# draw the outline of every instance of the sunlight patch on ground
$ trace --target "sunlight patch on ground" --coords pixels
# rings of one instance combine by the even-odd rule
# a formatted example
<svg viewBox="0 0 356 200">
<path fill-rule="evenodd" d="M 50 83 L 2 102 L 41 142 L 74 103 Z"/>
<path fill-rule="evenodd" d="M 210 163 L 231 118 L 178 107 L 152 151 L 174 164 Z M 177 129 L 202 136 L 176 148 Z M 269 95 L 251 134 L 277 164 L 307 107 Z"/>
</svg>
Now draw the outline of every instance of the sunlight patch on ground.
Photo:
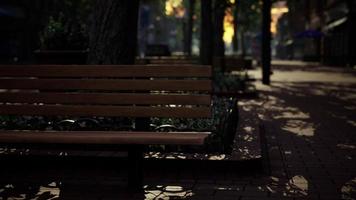
<svg viewBox="0 0 356 200">
<path fill-rule="evenodd" d="M 355 145 L 345 144 L 337 144 L 337 147 L 341 149 L 348 149 L 353 150 L 351 149 L 356 149 L 356 146 Z"/>
<path fill-rule="evenodd" d="M 356 127 L 356 122 L 351 120 L 347 120 L 347 123 L 355 127 Z"/>
<path fill-rule="evenodd" d="M 288 131 L 293 133 L 299 136 L 306 136 L 311 137 L 309 136 L 314 136 L 315 130 L 316 130 L 313 123 L 309 123 L 301 120 L 288 120 L 284 126 L 283 125 L 282 130 Z"/>
<path fill-rule="evenodd" d="M 253 133 L 251 132 L 255 129 L 254 128 L 250 126 L 247 126 L 243 128 L 246 132 L 251 133 Z"/>
<path fill-rule="evenodd" d="M 344 108 L 348 110 L 356 110 L 356 106 L 345 106 Z"/>
<path fill-rule="evenodd" d="M 241 191 L 241 188 L 237 187 L 217 187 L 216 190 L 223 191 Z"/>
<path fill-rule="evenodd" d="M 266 190 L 270 192 L 272 194 L 282 194 L 282 196 L 287 197 L 301 198 L 302 199 L 307 196 L 308 196 L 309 190 L 309 183 L 307 179 L 303 176 L 301 175 L 295 175 L 290 179 L 285 182 L 284 180 L 277 177 L 272 176 L 268 178 L 270 178 L 270 182 L 269 184 L 265 186 Z"/>
<path fill-rule="evenodd" d="M 40 186 L 38 193 L 36 194 L 36 198 L 34 199 L 44 199 L 46 196 L 46 199 L 51 200 L 51 199 L 55 199 L 59 198 L 60 192 L 60 188 L 56 187 L 48 187 Z"/>
<path fill-rule="evenodd" d="M 273 118 L 276 119 L 309 119 L 310 117 L 309 113 L 302 112 L 295 109 L 289 109 L 294 111 L 293 112 L 291 111 L 282 112 L 281 115 L 274 116 Z M 288 107 L 285 109 L 288 110 Z"/>
<path fill-rule="evenodd" d="M 343 95 L 338 95 L 337 98 L 341 99 L 339 100 L 350 101 L 355 101 L 356 99 L 356 94 L 341 94 Z"/>
<path fill-rule="evenodd" d="M 145 188 L 145 199 L 183 199 L 188 198 L 194 195 L 194 194 L 191 189 L 186 189 L 180 186 L 173 185 L 171 186 L 157 186 L 153 188 L 149 188 L 148 186 L 143 187 Z"/>
<path fill-rule="evenodd" d="M 333 71 L 329 72 L 325 71 L 317 71 L 317 69 L 314 71 L 304 71 L 296 69 L 292 67 L 287 66 L 279 68 L 282 70 L 277 69 L 273 69 L 272 65 L 273 75 L 271 76 L 272 84 L 274 81 L 291 82 L 316 82 L 331 83 L 335 82 L 340 83 L 356 83 L 356 78 L 352 74 L 348 74 L 340 73 L 337 71 Z M 260 80 L 262 76 L 262 72 L 261 68 L 256 68 L 258 69 L 249 71 L 249 75 L 251 75 Z M 260 84 L 256 84 L 259 86 L 257 90 L 262 90 L 267 91 L 271 89 L 270 87 Z M 306 66 L 305 68 L 311 68 Z M 325 68 L 328 69 L 333 69 L 331 68 Z"/>
<path fill-rule="evenodd" d="M 268 100 L 263 106 L 267 109 L 276 113 L 276 114 L 273 115 L 271 120 L 285 120 L 285 122 L 283 122 L 283 126 L 280 128 L 283 130 L 288 131 L 299 136 L 314 136 L 316 128 L 316 126 L 312 123 L 306 121 L 306 120 L 310 120 L 311 117 L 309 113 L 305 112 L 302 112 L 299 108 L 295 107 L 287 106 L 282 106 L 286 103 L 285 102 L 277 97 L 269 95 L 267 96 Z"/>
<path fill-rule="evenodd" d="M 350 75 L 345 75 L 326 72 L 316 72 L 290 71 L 282 72 L 284 71 L 278 71 L 278 73 L 274 73 L 271 78 L 274 80 L 290 82 L 307 82 L 312 80 L 315 82 L 319 82 L 328 83 L 332 82 L 345 83 L 355 83 L 355 77 L 354 77 Z"/>
<path fill-rule="evenodd" d="M 288 188 L 296 193 L 300 194 L 304 196 L 308 195 L 308 189 L 309 185 L 308 180 L 306 180 L 304 176 L 300 175 L 296 175 L 291 178 L 287 187 Z"/>
<path fill-rule="evenodd" d="M 222 155 L 214 155 L 209 157 L 209 160 L 223 160 L 227 157 L 226 156 L 225 154 L 220 154 Z"/>
<path fill-rule="evenodd" d="M 45 186 L 39 186 L 39 187 L 37 193 L 32 196 L 31 199 L 38 200 L 46 199 L 47 200 L 51 200 L 58 199 L 60 195 L 60 189 L 57 183 L 53 182 Z M 2 187 L 0 190 L 0 199 L 2 200 L 1 193 L 5 193 L 12 194 L 13 192 L 12 193 L 13 189 L 15 192 L 17 188 L 14 185 L 10 184 L 6 184 L 3 189 Z M 23 193 L 19 194 L 14 195 L 16 196 L 7 196 L 6 200 L 7 199 L 12 200 L 29 199 L 29 194 Z M 34 188 L 35 189 L 37 190 L 38 189 Z"/>
<path fill-rule="evenodd" d="M 342 186 L 341 191 L 342 195 L 342 199 L 349 200 L 354 200 L 356 196 L 356 177 L 351 180 L 347 182 Z"/>
<path fill-rule="evenodd" d="M 316 88 L 313 89 L 312 88 L 310 92 L 314 95 L 321 96 L 323 96 L 327 95 L 327 92 L 324 90 Z"/>
</svg>

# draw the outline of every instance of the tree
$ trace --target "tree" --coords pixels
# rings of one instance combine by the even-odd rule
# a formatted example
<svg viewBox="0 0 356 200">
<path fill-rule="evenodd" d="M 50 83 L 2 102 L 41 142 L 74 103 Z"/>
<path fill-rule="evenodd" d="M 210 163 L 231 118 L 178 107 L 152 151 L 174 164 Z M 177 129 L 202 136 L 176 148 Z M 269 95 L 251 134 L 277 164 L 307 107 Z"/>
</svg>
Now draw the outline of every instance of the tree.
<svg viewBox="0 0 356 200">
<path fill-rule="evenodd" d="M 185 33 L 184 46 L 184 52 L 189 56 L 191 56 L 192 41 L 193 25 L 193 21 L 195 6 L 195 0 L 189 0 L 188 11 L 187 25 L 185 26 L 184 35 Z"/>
<path fill-rule="evenodd" d="M 51 1 L 46 1 L 45 8 L 46 12 L 43 12 L 43 15 L 41 19 L 45 21 L 45 25 L 40 34 L 41 40 L 41 50 L 83 50 L 88 48 L 88 35 L 87 22 L 89 14 L 91 10 L 92 2 L 88 0 L 78 0 L 74 1 L 70 0 L 55 0 Z"/>
<path fill-rule="evenodd" d="M 262 32 L 262 80 L 263 84 L 265 84 L 269 85 L 270 83 L 271 63 L 271 30 L 270 32 L 271 24 L 271 0 L 264 0 L 263 3 L 262 11 L 263 15 Z"/>
<path fill-rule="evenodd" d="M 213 50 L 213 56 L 214 60 L 213 62 L 214 68 L 221 70 L 225 69 L 225 44 L 223 39 L 224 33 L 224 21 L 226 8 L 229 6 L 228 0 L 215 0 L 214 3 L 214 16 L 214 20 L 213 27 L 214 25 Z"/>
<path fill-rule="evenodd" d="M 238 1 L 235 1 L 234 4 L 230 5 L 233 7 L 233 16 L 234 20 L 233 24 L 234 28 L 234 35 L 232 40 L 233 46 L 233 51 L 236 52 L 238 51 L 238 47 L 239 43 L 238 38 L 238 27 L 237 29 L 239 19 L 238 18 L 240 12 L 238 4 Z"/>
<path fill-rule="evenodd" d="M 46 2 L 43 2 L 39 0 L 35 0 L 30 2 L 28 1 L 23 1 L 18 3 L 22 3 L 25 8 L 26 14 L 27 16 L 25 20 L 26 20 L 25 27 L 26 32 L 23 38 L 25 44 L 23 49 L 24 53 L 24 60 L 30 60 L 34 59 L 33 54 L 34 56 L 33 51 L 39 48 L 40 44 L 40 37 L 39 33 L 43 25 L 43 18 L 46 18 L 46 15 L 40 10 L 46 10 Z"/>
<path fill-rule="evenodd" d="M 91 20 L 91 30 L 89 36 L 89 47 L 88 64 L 134 64 L 137 42 L 137 28 L 138 18 L 139 0 L 96 0 L 95 3 Z"/>
<path fill-rule="evenodd" d="M 214 56 L 217 57 L 224 57 L 225 53 L 225 45 L 223 39 L 224 29 L 223 24 L 225 15 L 225 11 L 228 5 L 228 4 L 227 0 L 215 0 L 214 5 L 214 52 Z"/>
<path fill-rule="evenodd" d="M 235 3 L 231 5 L 234 9 L 233 8 L 234 20 L 234 28 L 235 34 L 233 39 L 233 43 L 234 51 L 238 51 L 238 43 L 240 43 L 242 56 L 246 55 L 245 37 L 247 32 L 251 31 L 252 32 L 260 32 L 259 28 L 261 25 L 261 21 L 260 0 L 249 0 L 247 1 L 235 0 Z"/>
<path fill-rule="evenodd" d="M 207 65 L 211 65 L 212 63 L 212 57 L 213 53 L 212 48 L 213 50 L 213 45 L 212 40 L 213 42 L 213 38 L 212 31 L 213 33 L 212 24 L 212 1 L 210 0 L 202 0 L 201 3 L 201 27 L 200 48 L 200 60 L 201 64 Z"/>
</svg>

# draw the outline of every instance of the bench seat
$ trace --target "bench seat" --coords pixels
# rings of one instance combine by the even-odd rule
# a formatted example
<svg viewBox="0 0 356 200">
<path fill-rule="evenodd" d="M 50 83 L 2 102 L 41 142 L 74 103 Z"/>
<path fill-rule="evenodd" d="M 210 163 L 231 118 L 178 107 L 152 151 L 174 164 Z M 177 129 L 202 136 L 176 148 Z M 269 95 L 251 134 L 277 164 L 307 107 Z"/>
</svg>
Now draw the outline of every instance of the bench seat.
<svg viewBox="0 0 356 200">
<path fill-rule="evenodd" d="M 111 145 L 120 144 L 130 145 L 169 144 L 201 145 L 204 145 L 204 140 L 211 132 L 148 132 L 142 131 L 138 132 L 132 131 L 24 131 L 2 130 L 0 133 L 0 143 L 17 144 L 113 144 Z"/>
</svg>

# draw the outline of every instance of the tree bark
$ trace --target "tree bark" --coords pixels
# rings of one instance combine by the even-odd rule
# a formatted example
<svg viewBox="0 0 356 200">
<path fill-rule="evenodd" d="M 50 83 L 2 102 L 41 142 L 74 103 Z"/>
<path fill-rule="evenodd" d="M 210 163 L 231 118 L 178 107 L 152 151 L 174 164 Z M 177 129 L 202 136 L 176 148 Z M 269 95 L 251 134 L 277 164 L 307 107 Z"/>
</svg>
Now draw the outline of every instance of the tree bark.
<svg viewBox="0 0 356 200">
<path fill-rule="evenodd" d="M 225 54 L 225 45 L 223 39 L 224 30 L 223 23 L 225 15 L 226 3 L 226 1 L 224 0 L 215 0 L 214 7 L 214 31 L 215 35 L 214 40 L 214 56 L 217 57 L 221 57 L 223 58 Z"/>
<path fill-rule="evenodd" d="M 139 0 L 96 0 L 91 21 L 91 29 L 90 34 L 88 62 L 90 64 L 134 64 L 136 54 L 137 42 L 137 31 Z"/>
<path fill-rule="evenodd" d="M 225 0 L 215 0 L 214 5 L 214 46 L 213 51 L 214 59 L 213 63 L 215 70 L 219 70 L 223 71 L 225 68 L 225 44 L 223 40 L 224 30 L 224 23 L 225 11 L 227 7 L 227 1 Z"/>
<path fill-rule="evenodd" d="M 245 29 L 242 25 L 240 28 L 240 38 L 241 42 L 240 40 L 241 46 L 241 56 L 244 57 L 245 57 L 246 53 L 245 37 Z"/>
<path fill-rule="evenodd" d="M 210 65 L 212 64 L 213 46 L 213 38 L 212 31 L 213 33 L 212 16 L 212 1 L 210 0 L 202 0 L 201 3 L 201 27 L 200 48 L 200 60 L 201 64 L 206 65 Z"/>
<path fill-rule="evenodd" d="M 234 6 L 233 15 L 234 19 L 233 23 L 234 27 L 233 46 L 233 50 L 234 52 L 238 52 L 239 47 L 237 46 L 239 45 L 238 38 L 239 38 L 238 35 L 239 16 L 239 6 L 238 1 L 235 1 Z"/>
<path fill-rule="evenodd" d="M 263 15 L 262 24 L 262 80 L 263 84 L 269 85 L 270 83 L 271 63 L 271 33 L 270 29 L 271 19 L 271 0 L 263 0 L 262 15 Z"/>
<path fill-rule="evenodd" d="M 192 46 L 192 42 L 193 26 L 193 19 L 195 7 L 195 0 L 189 0 L 189 8 L 188 15 L 187 24 L 185 32 L 185 37 L 184 52 L 189 56 L 191 56 L 192 51 L 191 50 Z"/>
<path fill-rule="evenodd" d="M 39 12 L 42 10 L 47 10 L 47 1 L 39 0 L 35 0 L 31 1 L 23 1 L 25 9 L 26 15 L 26 20 L 23 35 L 24 48 L 22 48 L 24 58 L 23 59 L 27 62 L 32 63 L 30 62 L 34 62 L 34 54 L 33 52 L 38 49 L 39 49 L 40 45 L 40 34 L 39 34 L 44 25 L 44 19 L 48 17 L 45 12 Z"/>
</svg>

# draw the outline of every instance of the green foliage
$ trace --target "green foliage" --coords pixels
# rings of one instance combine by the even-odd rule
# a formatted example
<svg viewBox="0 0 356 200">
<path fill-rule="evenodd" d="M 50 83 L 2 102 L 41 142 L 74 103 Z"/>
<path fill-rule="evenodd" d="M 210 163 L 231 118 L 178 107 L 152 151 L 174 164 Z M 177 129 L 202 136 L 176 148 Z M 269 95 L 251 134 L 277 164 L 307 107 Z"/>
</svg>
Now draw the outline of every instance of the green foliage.
<svg viewBox="0 0 356 200">
<path fill-rule="evenodd" d="M 236 0 L 237 6 L 236 8 L 238 13 L 238 17 L 237 26 L 241 26 L 246 30 L 255 31 L 259 31 L 261 24 L 262 14 L 261 10 L 262 6 L 262 1 L 260 0 Z"/>
<path fill-rule="evenodd" d="M 231 130 L 226 129 L 227 123 L 232 123 L 231 126 L 237 125 L 238 122 L 236 118 L 232 121 L 228 121 L 231 119 L 230 116 L 234 109 L 236 109 L 236 99 L 232 98 L 223 98 L 213 97 L 212 114 L 211 118 L 186 119 L 174 118 L 153 118 L 152 123 L 156 131 L 206 131 L 212 133 L 206 141 L 205 147 L 205 151 L 212 152 L 222 152 L 227 148 L 225 142 L 226 138 L 231 138 L 227 135 L 233 134 L 234 136 L 235 133 L 228 132 Z M 162 147 L 153 146 L 153 148 L 157 148 L 159 150 L 163 150 L 166 148 Z M 189 147 L 188 149 L 182 148 L 183 151 L 188 150 L 189 152 Z"/>
<path fill-rule="evenodd" d="M 248 78 L 247 74 L 243 75 L 236 75 L 228 74 L 221 72 L 215 72 L 214 75 L 214 91 L 217 92 L 235 92 L 244 91 L 246 88 L 246 81 L 249 77 Z"/>
<path fill-rule="evenodd" d="M 49 11 L 48 21 L 40 35 L 41 43 L 41 49 L 49 50 L 79 50 L 86 49 L 88 45 L 88 34 L 87 21 L 89 13 L 91 6 L 91 2 L 87 0 L 80 0 L 74 1 L 67 0 L 63 1 L 54 1 L 53 9 Z"/>
</svg>

